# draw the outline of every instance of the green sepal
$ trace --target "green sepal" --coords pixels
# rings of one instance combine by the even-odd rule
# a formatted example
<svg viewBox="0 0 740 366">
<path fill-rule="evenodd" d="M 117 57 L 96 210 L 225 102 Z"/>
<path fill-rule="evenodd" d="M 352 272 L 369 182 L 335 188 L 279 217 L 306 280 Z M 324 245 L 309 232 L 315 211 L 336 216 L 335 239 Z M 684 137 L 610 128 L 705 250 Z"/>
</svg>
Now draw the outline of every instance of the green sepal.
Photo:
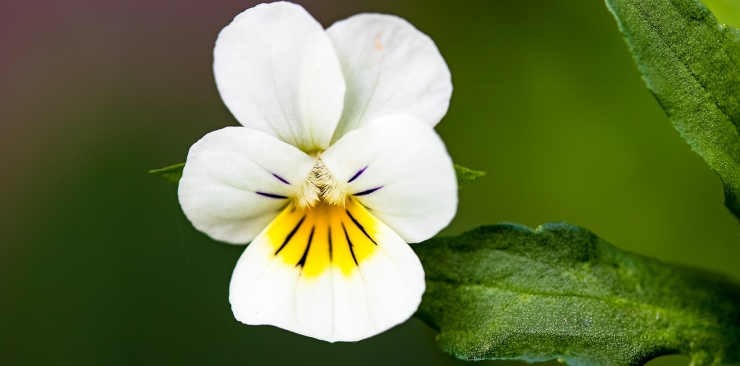
<svg viewBox="0 0 740 366">
<path fill-rule="evenodd" d="M 149 173 L 160 177 L 174 184 L 178 184 L 182 176 L 185 163 L 181 163 L 162 168 L 150 170 Z"/>
<path fill-rule="evenodd" d="M 181 163 L 159 169 L 154 169 L 149 171 L 150 174 L 156 175 L 172 183 L 178 184 L 181 178 L 185 163 Z M 476 179 L 485 175 L 486 173 L 481 171 L 477 171 L 455 164 L 454 165 L 455 171 L 457 176 L 458 188 L 460 188 Z"/>
<path fill-rule="evenodd" d="M 474 170 L 465 167 L 454 163 L 454 166 L 457 178 L 458 186 L 459 189 L 471 182 L 477 179 L 486 175 L 486 172 Z"/>
</svg>

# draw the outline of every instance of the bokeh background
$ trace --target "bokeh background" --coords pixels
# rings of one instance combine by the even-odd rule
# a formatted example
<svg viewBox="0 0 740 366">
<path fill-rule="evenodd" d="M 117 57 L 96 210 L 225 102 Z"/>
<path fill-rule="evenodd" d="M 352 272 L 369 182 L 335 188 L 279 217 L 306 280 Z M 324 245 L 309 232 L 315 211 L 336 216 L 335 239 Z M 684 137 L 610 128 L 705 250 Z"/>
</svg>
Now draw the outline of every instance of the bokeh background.
<svg viewBox="0 0 740 366">
<path fill-rule="evenodd" d="M 233 320 L 227 295 L 231 271 L 243 248 L 214 242 L 193 229 L 180 211 L 174 186 L 147 174 L 147 170 L 184 161 L 189 147 L 207 132 L 236 123 L 219 98 L 212 78 L 212 46 L 220 29 L 255 2 L 188 0 L 1 0 L 0 13 L 0 365 L 223 365 L 242 364 L 392 365 L 397 364 L 452 365 L 464 363 L 442 353 L 435 344 L 435 332 L 415 318 L 383 334 L 356 344 L 328 344 L 270 327 L 248 327 Z M 548 221 L 564 221 L 586 227 L 618 247 L 670 262 L 699 267 L 740 279 L 740 225 L 724 207 L 720 180 L 679 136 L 643 83 L 610 13 L 601 0 L 434 0 L 370 1 L 314 0 L 300 2 L 325 26 L 358 12 L 392 13 L 405 18 L 434 39 L 452 71 L 455 90 L 448 115 L 437 128 L 455 161 L 490 174 L 460 191 L 459 214 L 443 234 L 454 234 L 482 225 L 506 221 L 535 226 Z M 706 2 L 724 22 L 740 26 L 740 6 L 734 0 L 714 0 Z M 666 358 L 657 363 L 686 364 L 688 359 Z"/>
</svg>

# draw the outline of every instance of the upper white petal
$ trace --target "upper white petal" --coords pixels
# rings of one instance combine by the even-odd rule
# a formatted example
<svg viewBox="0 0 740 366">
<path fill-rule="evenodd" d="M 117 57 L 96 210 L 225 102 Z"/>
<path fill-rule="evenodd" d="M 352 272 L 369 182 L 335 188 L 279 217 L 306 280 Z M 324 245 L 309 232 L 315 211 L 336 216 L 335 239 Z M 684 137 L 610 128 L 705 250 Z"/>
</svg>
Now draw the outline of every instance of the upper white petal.
<svg viewBox="0 0 740 366">
<path fill-rule="evenodd" d="M 345 77 L 347 87 L 342 118 L 333 139 L 335 141 L 348 132 L 364 125 L 382 116 L 396 114 L 407 114 L 432 126 L 436 125 L 447 112 L 452 91 L 451 75 L 445 62 L 433 41 L 402 18 L 390 15 L 370 14 L 359 14 L 333 24 L 327 31 L 339 57 Z"/>
<path fill-rule="evenodd" d="M 268 133 L 305 151 L 309 151 L 327 148 L 342 112 L 345 84 L 341 69 L 334 49 L 322 26 L 299 5 L 282 2 L 258 5 L 241 13 L 219 34 L 214 51 L 214 72 L 218 89 L 224 102 L 240 123 L 245 126 Z"/>
<path fill-rule="evenodd" d="M 190 149 L 178 190 L 179 201 L 185 214 L 196 228 L 217 240 L 237 244 L 248 243 L 276 217 L 289 200 L 268 197 L 263 194 L 293 197 L 310 172 L 315 160 L 296 148 L 262 132 L 243 127 L 228 127 L 210 133 L 194 144 Z"/>
<path fill-rule="evenodd" d="M 409 116 L 398 115 L 379 118 L 366 126 L 348 133 L 321 155 L 322 160 L 337 180 L 343 183 L 345 191 L 351 193 L 379 219 L 395 231 L 407 242 L 414 243 L 428 239 L 447 226 L 457 211 L 457 181 L 452 161 L 446 150 L 443 142 L 430 126 Z"/>
</svg>

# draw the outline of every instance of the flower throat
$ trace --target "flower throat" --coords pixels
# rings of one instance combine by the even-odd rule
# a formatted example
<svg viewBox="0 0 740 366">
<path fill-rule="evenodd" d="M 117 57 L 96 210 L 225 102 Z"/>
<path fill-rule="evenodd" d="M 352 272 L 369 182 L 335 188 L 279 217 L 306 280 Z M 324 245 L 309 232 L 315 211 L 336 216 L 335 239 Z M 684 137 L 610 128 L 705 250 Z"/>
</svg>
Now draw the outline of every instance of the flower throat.
<svg viewBox="0 0 740 366">
<path fill-rule="evenodd" d="M 302 209 L 310 208 L 316 205 L 317 202 L 322 201 L 332 205 L 340 205 L 344 206 L 346 195 L 340 184 L 328 169 L 318 154 L 316 162 L 311 171 L 298 192 L 296 198 L 296 206 Z"/>
</svg>

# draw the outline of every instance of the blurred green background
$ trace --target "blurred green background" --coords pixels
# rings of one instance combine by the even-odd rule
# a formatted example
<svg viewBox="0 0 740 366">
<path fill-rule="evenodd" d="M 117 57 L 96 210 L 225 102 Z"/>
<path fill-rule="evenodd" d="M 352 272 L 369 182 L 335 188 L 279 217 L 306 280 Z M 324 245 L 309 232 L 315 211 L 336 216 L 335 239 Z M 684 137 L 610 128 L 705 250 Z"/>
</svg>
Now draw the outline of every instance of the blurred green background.
<svg viewBox="0 0 740 366">
<path fill-rule="evenodd" d="M 174 186 L 147 174 L 147 170 L 184 161 L 189 146 L 209 131 L 236 123 L 218 97 L 211 70 L 213 44 L 220 29 L 253 1 L 161 0 L 96 1 L 4 0 L 0 4 L 0 282 L 0 365 L 145 365 L 174 364 L 213 365 L 250 364 L 386 365 L 403 364 L 446 365 L 463 364 L 438 350 L 432 330 L 415 318 L 379 336 L 354 344 L 328 344 L 270 327 L 248 327 L 233 320 L 227 296 L 230 273 L 243 248 L 214 242 L 192 228 L 180 211 Z M 642 81 L 611 14 L 601 0 L 448 0 L 370 1 L 315 0 L 300 2 L 325 26 L 358 12 L 392 13 L 405 18 L 434 39 L 452 71 L 455 90 L 448 115 L 437 128 L 456 162 L 490 174 L 462 189 L 458 215 L 444 234 L 458 233 L 485 224 L 507 221 L 535 226 L 548 221 L 564 221 L 586 227 L 618 247 L 670 262 L 700 267 L 740 279 L 740 225 L 724 207 L 720 180 L 678 135 Z M 725 23 L 740 25 L 740 7 L 734 0 L 714 0 L 707 3 Z M 667 358 L 661 364 L 687 364 L 687 359 Z"/>
</svg>

